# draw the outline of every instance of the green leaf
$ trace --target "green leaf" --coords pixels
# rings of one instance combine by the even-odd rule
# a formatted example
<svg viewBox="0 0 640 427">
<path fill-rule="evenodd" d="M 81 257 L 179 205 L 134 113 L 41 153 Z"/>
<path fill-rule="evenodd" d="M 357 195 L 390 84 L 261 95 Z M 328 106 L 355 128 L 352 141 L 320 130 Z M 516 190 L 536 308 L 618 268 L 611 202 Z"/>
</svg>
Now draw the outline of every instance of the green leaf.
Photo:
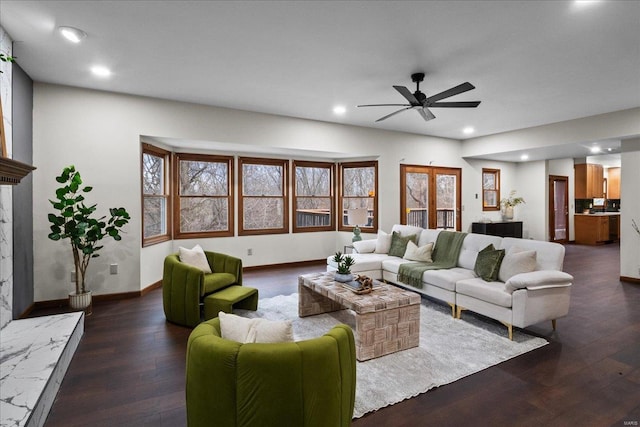
<svg viewBox="0 0 640 427">
<path fill-rule="evenodd" d="M 65 187 L 61 187 L 56 190 L 56 196 L 59 198 L 57 199 L 63 200 L 65 195 L 68 194 L 69 190 L 69 189 L 66 185 Z"/>
<path fill-rule="evenodd" d="M 72 192 L 74 193 L 78 191 L 79 186 L 76 182 L 72 182 L 69 187 L 71 191 Z"/>
<path fill-rule="evenodd" d="M 83 202 L 81 201 L 85 200 L 84 196 L 80 195 L 76 197 L 75 200 L 76 203 Z"/>
<path fill-rule="evenodd" d="M 63 183 L 67 181 L 67 178 L 62 175 L 57 177 L 56 176 L 56 181 L 60 183 Z"/>
<path fill-rule="evenodd" d="M 63 213 L 62 211 L 62 216 L 66 218 L 70 218 L 73 216 L 74 212 L 74 210 L 73 209 L 68 207 L 69 208 L 64 209 Z"/>
<path fill-rule="evenodd" d="M 60 210 L 64 209 L 65 206 L 64 203 L 57 202 L 53 204 L 53 207 L 56 209 Z"/>
<path fill-rule="evenodd" d="M 48 236 L 50 239 L 55 241 L 60 240 L 60 234 L 56 233 L 50 233 Z"/>
<path fill-rule="evenodd" d="M 83 190 L 83 192 L 89 192 L 94 188 L 90 186 L 89 186 L 85 186 Z"/>
<path fill-rule="evenodd" d="M 114 240 L 119 241 L 121 240 L 121 236 L 119 235 L 115 235 L 113 236 L 112 236 Z"/>
</svg>

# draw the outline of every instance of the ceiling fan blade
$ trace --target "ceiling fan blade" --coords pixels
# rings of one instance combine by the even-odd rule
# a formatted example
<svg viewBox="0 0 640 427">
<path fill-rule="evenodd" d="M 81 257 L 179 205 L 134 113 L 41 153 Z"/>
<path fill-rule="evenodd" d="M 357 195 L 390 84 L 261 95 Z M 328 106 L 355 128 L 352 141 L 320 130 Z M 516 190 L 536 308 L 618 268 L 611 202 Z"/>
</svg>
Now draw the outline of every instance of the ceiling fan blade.
<svg viewBox="0 0 640 427">
<path fill-rule="evenodd" d="M 466 82 L 447 90 L 427 98 L 426 102 L 429 106 L 434 102 L 471 90 L 475 88 L 471 83 Z"/>
<path fill-rule="evenodd" d="M 430 120 L 435 119 L 435 115 L 429 110 L 425 107 L 417 109 L 417 110 L 421 116 L 422 116 L 425 121 L 429 121 Z"/>
<path fill-rule="evenodd" d="M 432 103 L 428 106 L 432 107 L 449 108 L 473 108 L 477 107 L 480 103 L 482 101 L 470 101 L 466 102 L 438 102 Z"/>
<path fill-rule="evenodd" d="M 396 90 L 408 100 L 411 105 L 420 105 L 420 104 L 413 94 L 405 87 L 403 86 L 393 86 Z"/>
<path fill-rule="evenodd" d="M 384 120 L 399 113 L 413 108 L 412 106 L 408 106 L 410 107 L 403 108 L 385 116 L 380 118 L 381 119 L 376 120 L 376 122 L 379 122 Z"/>
<path fill-rule="evenodd" d="M 412 104 L 368 104 L 366 105 L 357 105 L 357 107 L 369 107 L 386 106 L 409 106 Z"/>
</svg>

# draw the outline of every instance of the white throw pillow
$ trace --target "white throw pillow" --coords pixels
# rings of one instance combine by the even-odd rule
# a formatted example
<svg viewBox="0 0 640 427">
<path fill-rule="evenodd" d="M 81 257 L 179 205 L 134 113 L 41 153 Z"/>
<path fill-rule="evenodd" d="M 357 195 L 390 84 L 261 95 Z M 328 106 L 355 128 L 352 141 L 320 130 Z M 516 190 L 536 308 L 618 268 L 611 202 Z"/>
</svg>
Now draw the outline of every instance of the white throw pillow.
<svg viewBox="0 0 640 427">
<path fill-rule="evenodd" d="M 220 324 L 222 338 L 242 343 L 261 343 L 292 342 L 293 340 L 292 321 L 275 321 L 258 318 L 249 319 L 244 317 L 226 313 L 221 311 L 219 312 Z"/>
<path fill-rule="evenodd" d="M 180 261 L 200 269 L 204 271 L 204 273 L 213 273 L 209 265 L 205 254 L 203 250 L 200 245 L 196 245 L 193 249 L 188 249 L 183 247 L 179 247 L 179 257 Z"/>
<path fill-rule="evenodd" d="M 526 250 L 516 247 L 512 247 L 505 255 L 502 261 L 498 275 L 498 279 L 502 282 L 507 282 L 512 277 L 518 274 L 531 272 L 535 270 L 537 261 L 537 256 L 536 251 L 530 250 Z"/>
<path fill-rule="evenodd" d="M 384 254 L 388 254 L 391 244 L 392 234 L 388 234 L 381 230 L 378 230 L 376 246 L 374 253 Z"/>
<path fill-rule="evenodd" d="M 432 257 L 432 252 L 434 244 L 433 242 L 427 244 L 421 247 L 419 247 L 414 243 L 410 240 L 407 245 L 403 258 L 409 260 L 413 261 L 428 262 L 433 262 Z"/>
</svg>

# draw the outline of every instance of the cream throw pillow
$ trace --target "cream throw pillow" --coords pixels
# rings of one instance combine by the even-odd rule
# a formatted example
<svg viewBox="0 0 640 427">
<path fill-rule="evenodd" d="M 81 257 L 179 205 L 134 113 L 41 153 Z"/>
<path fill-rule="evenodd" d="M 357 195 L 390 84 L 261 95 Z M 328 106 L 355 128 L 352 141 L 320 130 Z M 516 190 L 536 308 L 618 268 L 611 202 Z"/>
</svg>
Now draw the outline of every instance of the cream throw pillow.
<svg viewBox="0 0 640 427">
<path fill-rule="evenodd" d="M 516 247 L 512 247 L 505 255 L 500 267 L 498 278 L 501 282 L 507 282 L 512 277 L 518 274 L 531 272 L 535 270 L 537 261 L 537 256 L 536 251 L 530 250 L 526 250 Z"/>
<path fill-rule="evenodd" d="M 403 258 L 409 260 L 413 261 L 428 262 L 433 262 L 432 258 L 432 254 L 434 243 L 432 242 L 425 245 L 419 248 L 414 242 L 410 240 L 407 244 L 406 250 Z"/>
<path fill-rule="evenodd" d="M 378 230 L 376 246 L 374 253 L 383 254 L 388 254 L 389 250 L 391 246 L 392 234 L 388 234 L 381 230 Z"/>
<path fill-rule="evenodd" d="M 179 247 L 179 257 L 180 261 L 200 269 L 204 271 L 204 273 L 213 273 L 209 265 L 205 254 L 203 250 L 200 245 L 196 245 L 193 249 L 188 249 L 183 247 Z"/>
<path fill-rule="evenodd" d="M 222 312 L 219 312 L 220 324 L 222 338 L 242 343 L 262 343 L 293 342 L 293 336 L 292 321 L 274 321 L 265 319 L 255 318 L 250 319 L 235 315 Z"/>
</svg>

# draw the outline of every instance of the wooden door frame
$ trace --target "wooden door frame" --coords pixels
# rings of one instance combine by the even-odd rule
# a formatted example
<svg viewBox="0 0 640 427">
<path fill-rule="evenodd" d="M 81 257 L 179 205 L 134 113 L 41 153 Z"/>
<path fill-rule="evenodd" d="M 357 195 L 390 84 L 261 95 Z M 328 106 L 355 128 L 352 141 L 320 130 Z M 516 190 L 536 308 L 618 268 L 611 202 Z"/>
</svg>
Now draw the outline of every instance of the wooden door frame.
<svg viewBox="0 0 640 427">
<path fill-rule="evenodd" d="M 565 244 L 569 242 L 570 227 L 569 218 L 569 185 L 568 176 L 549 175 L 549 194 L 548 213 L 549 241 Z M 555 200 L 554 183 L 557 181 L 563 181 L 565 184 L 566 194 L 564 207 L 566 227 L 566 235 L 565 239 L 559 240 L 554 240 L 555 234 Z"/>
<path fill-rule="evenodd" d="M 406 185 L 406 173 L 411 172 L 428 174 L 430 177 L 428 185 L 428 193 L 429 229 L 435 229 L 437 225 L 436 208 L 436 174 L 449 174 L 458 176 L 456 184 L 456 210 L 455 214 L 456 222 L 456 230 L 461 231 L 461 217 L 462 197 L 461 193 L 462 183 L 462 168 L 438 166 L 430 166 L 410 164 L 400 164 L 400 224 L 406 224 L 406 195 L 404 190 Z"/>
</svg>

